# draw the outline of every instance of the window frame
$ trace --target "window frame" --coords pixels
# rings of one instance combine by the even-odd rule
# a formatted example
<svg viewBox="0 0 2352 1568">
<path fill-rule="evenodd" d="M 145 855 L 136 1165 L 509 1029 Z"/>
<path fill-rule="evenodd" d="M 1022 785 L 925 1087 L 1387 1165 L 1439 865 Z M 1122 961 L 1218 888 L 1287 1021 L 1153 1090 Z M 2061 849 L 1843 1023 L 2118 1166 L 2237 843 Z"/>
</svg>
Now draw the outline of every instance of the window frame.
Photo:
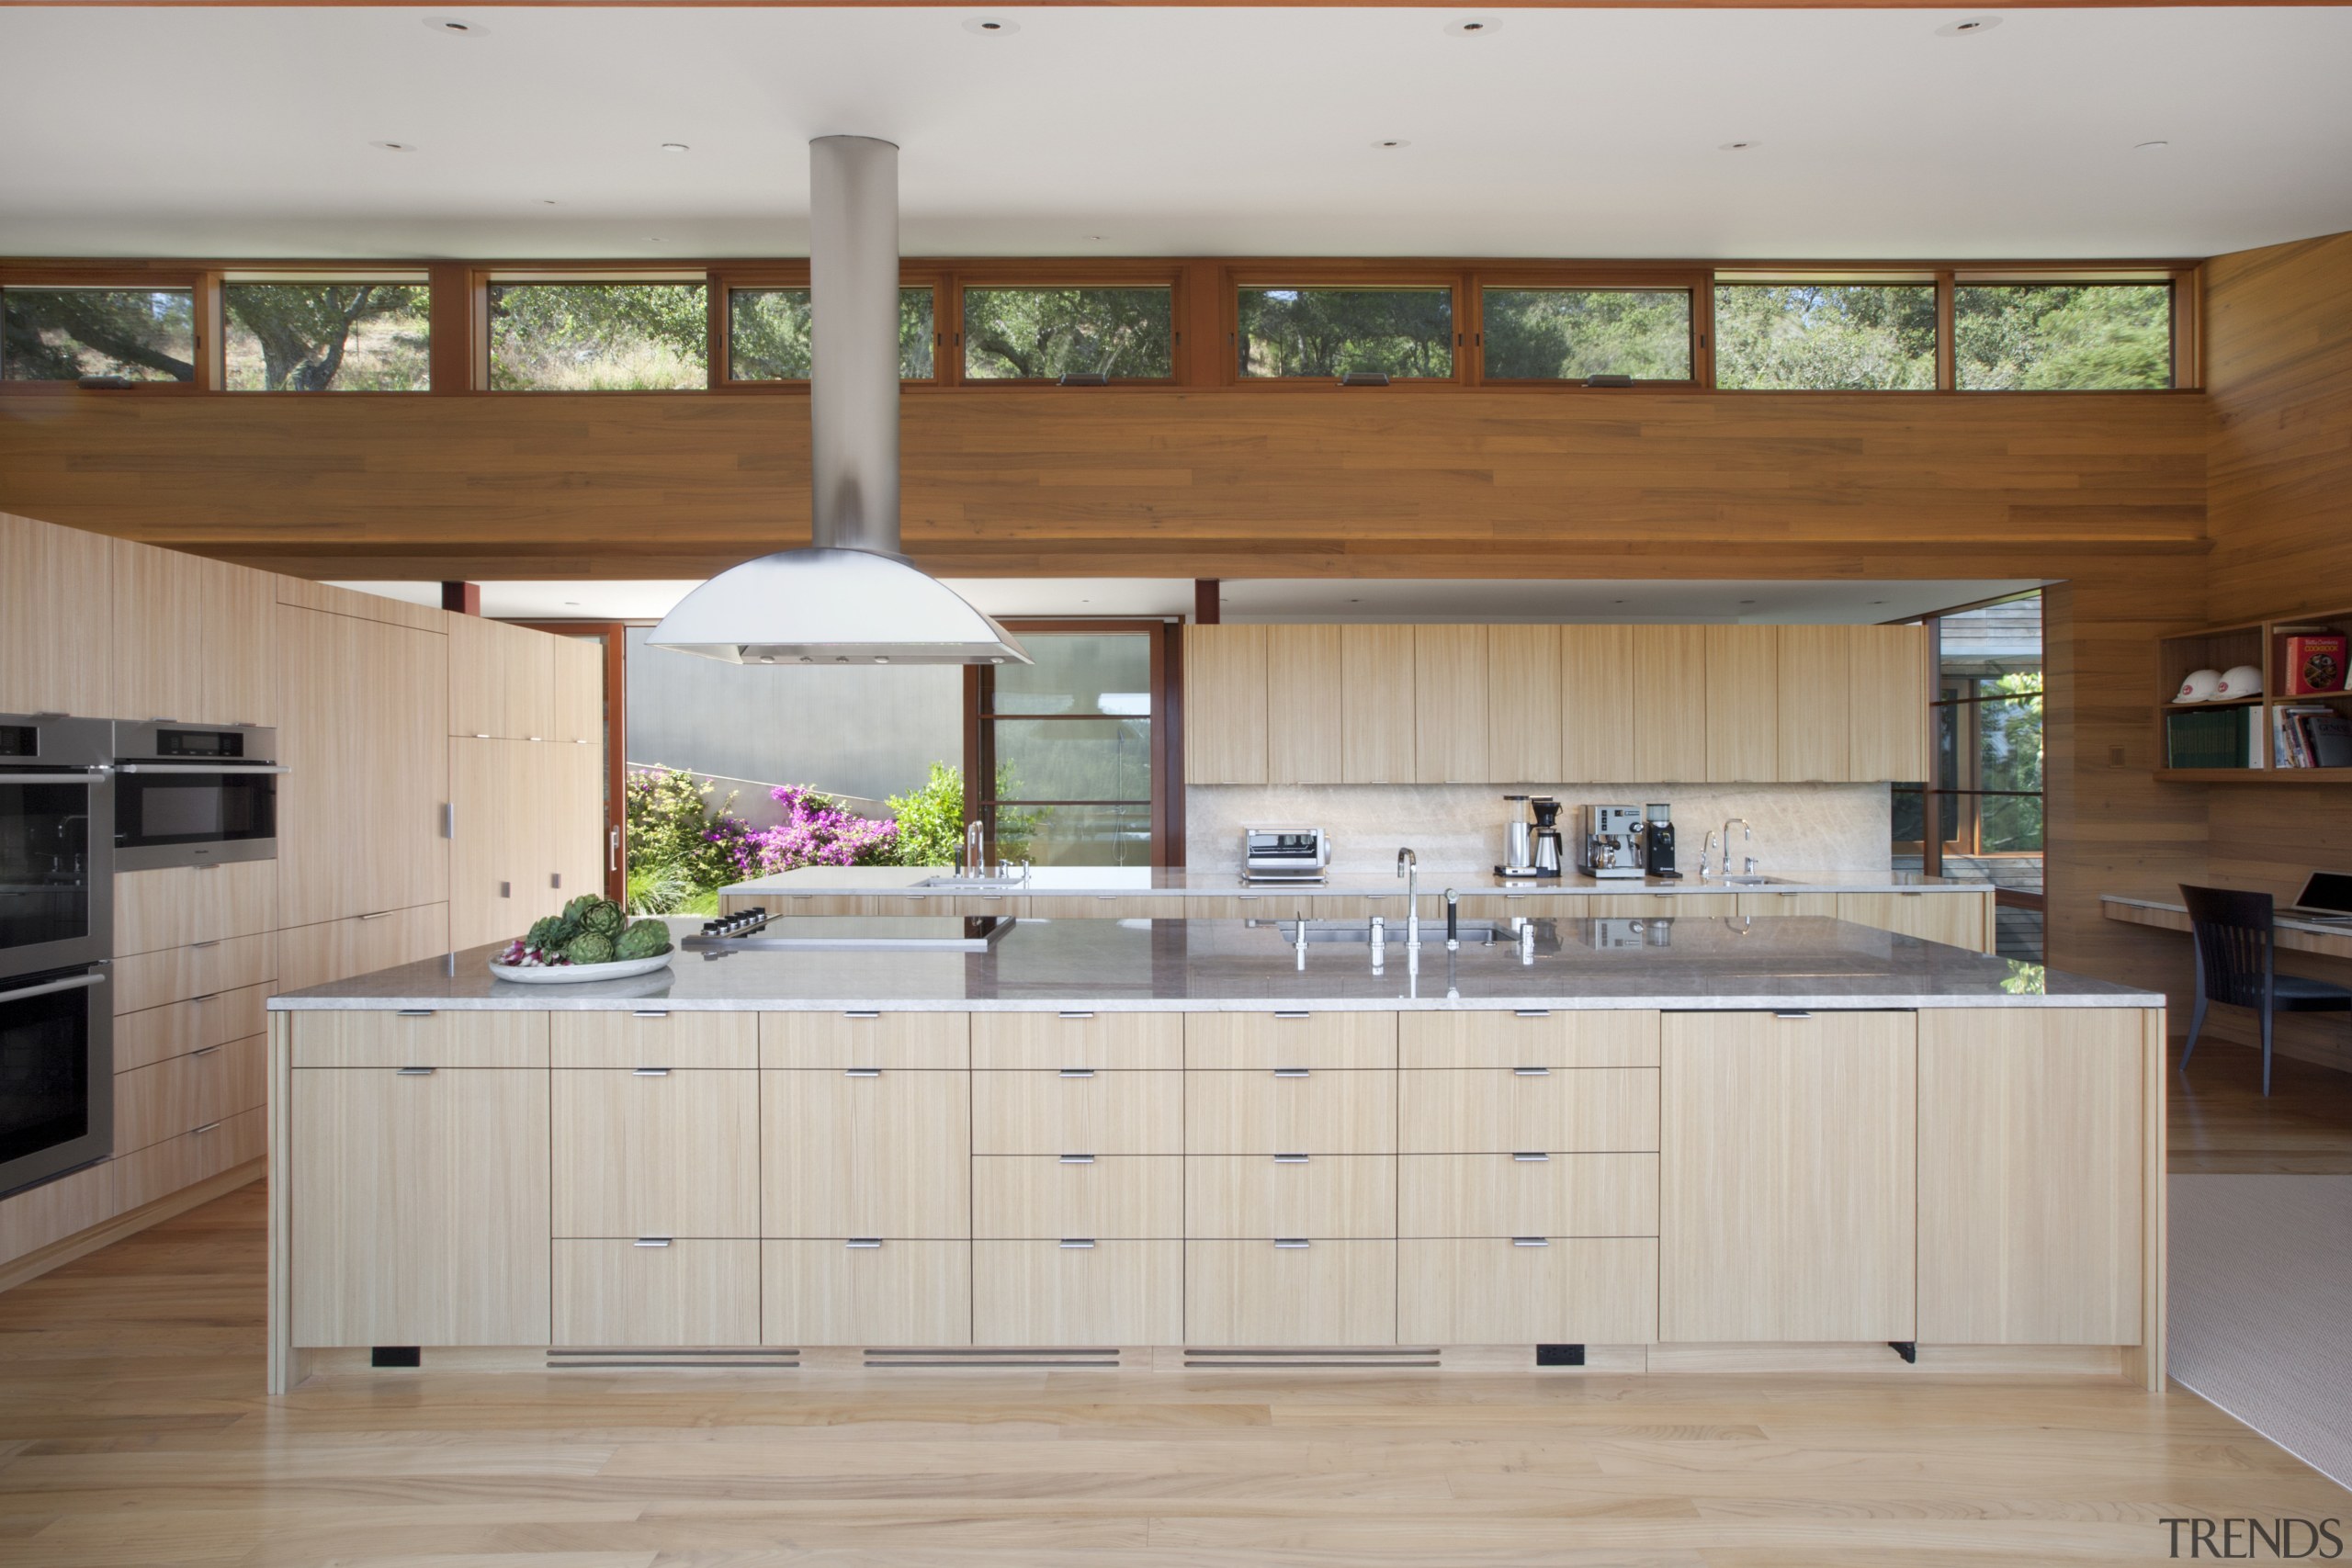
<svg viewBox="0 0 2352 1568">
<path fill-rule="evenodd" d="M 2142 396 L 2170 392 L 2203 390 L 2196 355 L 2201 337 L 2199 272 L 2196 267 L 1968 267 L 1951 268 L 1939 275 L 1939 389 L 1972 397 L 2012 395 L 2078 395 L 2086 393 Z M 2099 284 L 2165 284 L 2170 291 L 2169 378 L 2162 388 L 1965 389 L 1959 387 L 1955 329 L 1958 288 L 1972 286 Z"/>
<path fill-rule="evenodd" d="M 806 395 L 810 384 L 808 378 L 733 379 L 731 352 L 732 299 L 734 291 L 810 288 L 809 269 L 806 260 L 796 263 L 720 265 L 710 267 L 709 390 L 734 394 L 774 395 L 778 393 Z M 942 316 L 946 274 L 939 269 L 910 265 L 900 268 L 900 293 L 927 289 L 933 294 L 933 375 L 928 378 L 900 378 L 901 389 L 932 389 L 947 383 L 940 373 L 944 357 L 946 338 Z"/>
<path fill-rule="evenodd" d="M 672 397 L 710 389 L 709 337 L 710 303 L 717 285 L 709 268 L 699 266 L 586 267 L 541 265 L 520 266 L 480 266 L 469 269 L 471 359 L 474 366 L 471 390 L 494 396 L 539 398 L 557 395 Z M 569 286 L 626 285 L 633 282 L 703 287 L 706 295 L 706 376 L 702 387 L 581 389 L 502 389 L 492 386 L 494 334 L 491 291 L 501 287 L 538 285 Z"/>
<path fill-rule="evenodd" d="M 1636 265 L 1602 271 L 1522 266 L 1473 267 L 1465 277 L 1472 365 L 1468 385 L 1488 388 L 1541 390 L 1567 389 L 1620 391 L 1641 389 L 1688 391 L 1705 389 L 1712 382 L 1712 270 L 1672 265 L 1646 273 Z M 1681 379 L 1637 378 L 1630 388 L 1592 389 L 1585 378 L 1516 378 L 1489 375 L 1486 366 L 1484 296 L 1488 288 L 1504 290 L 1684 290 L 1690 298 L 1689 347 L 1691 376 Z"/>
<path fill-rule="evenodd" d="M 43 291 L 82 288 L 150 292 L 190 290 L 193 334 L 191 378 L 186 382 L 170 380 L 136 381 L 120 388 L 85 389 L 76 380 L 0 379 L 0 396 L 55 396 L 66 392 L 179 396 L 224 389 L 220 367 L 220 318 L 219 273 L 190 264 L 71 263 L 40 265 L 0 263 L 0 310 L 5 310 L 5 295 L 11 290 Z"/>
<path fill-rule="evenodd" d="M 431 395 L 437 380 L 435 371 L 443 357 L 437 346 L 440 330 L 433 269 L 424 265 L 286 268 L 249 267 L 224 268 L 208 275 L 207 286 L 213 298 L 213 315 L 218 324 L 211 353 L 203 355 L 211 373 L 211 389 L 243 397 L 283 396 L 263 389 L 237 389 L 228 385 L 226 356 L 229 320 L 226 290 L 237 285 L 290 285 L 307 283 L 379 283 L 424 287 L 426 290 L 425 310 L 428 326 L 427 382 L 424 388 L 406 390 L 360 389 L 332 391 L 338 397 L 390 397 L 407 399 Z M 199 305 L 199 321 L 205 307 Z"/>
<path fill-rule="evenodd" d="M 1036 378 L 977 378 L 968 376 L 964 341 L 966 292 L 975 290 L 1166 288 L 1170 298 L 1170 374 L 1165 378 L 1116 377 L 1101 387 L 1072 389 L 1097 391 L 1118 389 L 1162 389 L 1184 385 L 1189 346 L 1183 339 L 1189 303 L 1187 269 L 1164 262 L 1106 258 L 1099 262 L 1074 260 L 1050 264 L 1023 263 L 957 267 L 946 275 L 942 291 L 954 300 L 954 322 L 945 351 L 954 362 L 954 385 L 978 388 L 1058 388 L 1057 379 Z"/>
<path fill-rule="evenodd" d="M 1707 373 L 1709 389 L 1740 395 L 1853 396 L 1919 396 L 1950 391 L 1953 360 L 1951 344 L 1951 289 L 1949 272 L 1916 265 L 1841 265 L 1777 267 L 1723 266 L 1711 269 L 1706 293 L 1709 322 Z M 1714 330 L 1715 291 L 1725 287 L 1770 287 L 1777 285 L 1840 285 L 1868 287 L 1928 287 L 1936 320 L 1932 349 L 1932 385 L 1924 388 L 1722 387 L 1718 372 L 1719 342 Z"/>
<path fill-rule="evenodd" d="M 1224 349 L 1221 385 L 1237 388 L 1376 392 L 1472 387 L 1467 367 L 1471 358 L 1464 299 L 1471 270 L 1459 265 L 1450 267 L 1429 264 L 1337 263 L 1329 260 L 1286 262 L 1279 258 L 1227 265 L 1221 276 L 1221 300 Z M 1238 296 L 1241 290 L 1283 288 L 1372 291 L 1448 290 L 1454 338 L 1450 376 L 1392 378 L 1385 387 L 1342 387 L 1337 376 L 1245 377 L 1240 370 Z"/>
</svg>

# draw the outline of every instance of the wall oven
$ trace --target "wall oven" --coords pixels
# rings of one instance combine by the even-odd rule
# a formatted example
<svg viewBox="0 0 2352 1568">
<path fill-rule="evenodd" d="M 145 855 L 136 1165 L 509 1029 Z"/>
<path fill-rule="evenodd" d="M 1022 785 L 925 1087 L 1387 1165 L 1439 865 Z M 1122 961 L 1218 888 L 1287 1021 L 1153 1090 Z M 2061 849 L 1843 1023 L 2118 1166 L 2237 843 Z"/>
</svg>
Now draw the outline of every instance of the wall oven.
<svg viewBox="0 0 2352 1568">
<path fill-rule="evenodd" d="M 111 1155 L 113 1125 L 112 1001 L 106 989 L 107 969 L 103 963 L 0 978 L 0 1194 Z"/>
<path fill-rule="evenodd" d="M 105 959 L 111 953 L 112 830 L 113 783 L 107 765 L 110 726 L 103 720 L 64 718 L 52 715 L 0 715 L 0 979 Z"/>
<path fill-rule="evenodd" d="M 114 866 L 122 872 L 276 858 L 277 777 L 288 771 L 276 763 L 277 734 L 273 728 L 254 727 L 200 727 L 153 721 L 115 724 Z"/>
</svg>

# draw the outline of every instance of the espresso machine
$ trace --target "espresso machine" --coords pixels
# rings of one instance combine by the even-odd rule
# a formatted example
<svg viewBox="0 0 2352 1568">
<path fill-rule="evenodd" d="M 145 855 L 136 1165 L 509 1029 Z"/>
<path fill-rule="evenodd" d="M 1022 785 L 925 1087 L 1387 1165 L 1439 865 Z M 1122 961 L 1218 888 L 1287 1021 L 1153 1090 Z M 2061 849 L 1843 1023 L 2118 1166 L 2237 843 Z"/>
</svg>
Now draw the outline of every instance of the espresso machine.
<svg viewBox="0 0 2352 1568">
<path fill-rule="evenodd" d="M 1645 875 L 1645 829 L 1641 807 L 1591 805 L 1584 807 L 1586 829 L 1579 840 L 1578 866 L 1586 874 L 1600 879 L 1638 879 Z"/>
<path fill-rule="evenodd" d="M 1646 806 L 1644 854 L 1646 875 L 1657 878 L 1679 879 L 1681 874 L 1676 867 L 1675 834 L 1670 818 L 1670 804 L 1652 803 Z"/>
</svg>

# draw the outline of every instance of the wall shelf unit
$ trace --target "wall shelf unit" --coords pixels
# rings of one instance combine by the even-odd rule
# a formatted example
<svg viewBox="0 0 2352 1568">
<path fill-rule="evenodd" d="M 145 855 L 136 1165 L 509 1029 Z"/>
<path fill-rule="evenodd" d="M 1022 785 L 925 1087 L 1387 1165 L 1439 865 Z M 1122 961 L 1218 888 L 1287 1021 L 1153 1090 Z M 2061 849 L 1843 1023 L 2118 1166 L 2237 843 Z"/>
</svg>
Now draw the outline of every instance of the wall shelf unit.
<svg viewBox="0 0 2352 1568">
<path fill-rule="evenodd" d="M 2246 762 L 2244 766 L 2158 766 L 2154 774 L 2160 781 L 2184 783 L 2315 784 L 2352 783 L 2352 766 L 2295 766 L 2280 743 L 2281 709 L 2320 710 L 2352 723 L 2352 689 L 2301 693 L 2290 690 L 2290 640 L 2298 636 L 2330 635 L 2352 639 L 2352 608 L 2271 617 L 2265 620 L 2191 630 L 2158 638 L 2158 676 L 2161 682 L 2155 706 L 2155 756 L 2169 761 L 2176 717 L 2208 711 L 2249 710 Z M 2169 700 L 2187 675 L 2199 669 L 2227 670 L 2239 665 L 2256 665 L 2263 671 L 2263 691 L 2258 696 L 2186 704 Z"/>
</svg>

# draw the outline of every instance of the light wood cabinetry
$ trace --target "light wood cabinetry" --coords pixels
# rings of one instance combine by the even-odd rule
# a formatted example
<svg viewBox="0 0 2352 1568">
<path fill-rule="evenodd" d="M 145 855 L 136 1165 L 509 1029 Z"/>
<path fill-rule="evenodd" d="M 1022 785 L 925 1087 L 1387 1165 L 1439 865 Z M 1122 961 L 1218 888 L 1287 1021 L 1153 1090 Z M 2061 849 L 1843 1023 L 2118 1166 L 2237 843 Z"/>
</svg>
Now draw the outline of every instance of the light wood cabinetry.
<svg viewBox="0 0 2352 1568">
<path fill-rule="evenodd" d="M 1266 695 L 1264 711 L 1266 767 L 1264 782 L 1273 784 L 1340 783 L 1342 747 L 1342 650 L 1340 627 L 1330 625 L 1283 625 L 1264 627 Z"/>
<path fill-rule="evenodd" d="M 1842 919 L 1921 939 L 1983 952 L 1993 951 L 1992 895 L 1989 889 L 1982 895 L 1908 893 L 1838 894 L 1838 916 Z"/>
<path fill-rule="evenodd" d="M 1917 1339 L 1917 1038 L 1911 1013 L 1847 1012 L 1781 1017 L 1768 1013 L 1679 1013 L 1666 1017 L 1662 1043 L 1659 1338 L 1665 1341 L 1894 1341 Z"/>
<path fill-rule="evenodd" d="M 1554 1237 L 1537 1235 L 1398 1242 L 1397 1336 L 1405 1343 L 1439 1345 L 1555 1343 L 1646 1344 L 1657 1338 L 1657 1241 L 1650 1238 Z"/>
<path fill-rule="evenodd" d="M 1923 1341 L 1961 1344 L 2137 1344 L 2141 1342 L 2143 1194 L 2143 1018 L 2134 1011 L 2071 1010 L 1923 1012 L 1918 1022 L 1918 1334 Z"/>
<path fill-rule="evenodd" d="M 277 929 L 277 862 L 264 860 L 117 873 L 113 883 L 115 953 L 121 956 L 261 934 Z"/>
<path fill-rule="evenodd" d="M 127 1154 L 261 1106 L 266 1099 L 265 1039 L 258 1034 L 204 1047 L 150 1066 L 116 1072 L 114 1083 L 115 1153 Z"/>
<path fill-rule="evenodd" d="M 104 1223 L 121 1210 L 116 1200 L 119 1162 L 105 1162 L 73 1172 L 0 1200 L 0 1264 L 8 1262 Z"/>
<path fill-rule="evenodd" d="M 262 985 L 280 976 L 277 938 L 266 933 L 119 957 L 113 962 L 111 988 L 115 1011 L 119 1015 Z M 291 983 L 281 982 L 280 989 L 295 988 Z"/>
<path fill-rule="evenodd" d="M 1414 781 L 1425 784 L 1478 784 L 1495 777 L 1488 744 L 1488 629 L 1482 626 L 1420 626 L 1413 628 Z"/>
<path fill-rule="evenodd" d="M 443 954 L 450 950 L 448 905 L 438 903 L 401 909 L 390 910 L 287 930 L 279 934 L 278 975 L 283 990 L 300 989 Z"/>
<path fill-rule="evenodd" d="M 970 1066 L 970 1016 L 960 1012 L 779 1012 L 760 1014 L 761 1066 L 764 1068 L 849 1069 L 859 1068 L 961 1070 Z"/>
<path fill-rule="evenodd" d="M 1193 1240 L 1184 1244 L 1185 1340 L 1192 1345 L 1244 1347 L 1271 1346 L 1334 1347 L 1396 1343 L 1396 1244 L 1393 1241 L 1286 1238 L 1281 1243 L 1270 1240 Z"/>
<path fill-rule="evenodd" d="M 973 1160 L 973 1230 L 976 1237 L 992 1239 L 1054 1239 L 1072 1237 L 1172 1238 L 1184 1235 L 1184 1159 L 1172 1156 L 1077 1155 L 1069 1156 L 980 1156 Z"/>
<path fill-rule="evenodd" d="M 559 1237 L 757 1237 L 760 1234 L 760 1104 L 758 1078 L 752 1071 L 642 1069 L 561 1069 L 553 1073 L 551 1089 L 553 1227 Z"/>
<path fill-rule="evenodd" d="M 447 617 L 448 647 L 447 715 L 449 735 L 543 741 L 556 735 L 556 638 L 474 615 Z"/>
<path fill-rule="evenodd" d="M 1396 1150 L 1397 1076 L 1391 1072 L 1298 1069 L 1270 1071 L 1188 1071 L 1184 1076 L 1184 1151 L 1192 1155 L 1389 1154 Z"/>
<path fill-rule="evenodd" d="M 761 1073 L 763 1235 L 792 1237 L 936 1239 L 969 1236 L 971 1120 L 967 1073 L 870 1069 L 771 1071 Z"/>
<path fill-rule="evenodd" d="M 1772 782 L 1779 778 L 1779 627 L 1769 626 L 1711 626 L 1703 627 L 1707 781 L 1722 783 Z M 1838 699 L 1834 689 L 1821 695 L 1833 702 Z"/>
<path fill-rule="evenodd" d="M 1184 1015 L 1185 1066 L 1197 1069 L 1387 1068 L 1396 1065 L 1396 1014 L 1346 1011 L 1270 1011 L 1266 1012 L 1196 1012 Z"/>
<path fill-rule="evenodd" d="M 198 558 L 203 591 L 204 640 L 200 707 L 209 721 L 275 727 L 277 723 L 277 579 L 271 574 Z"/>
<path fill-rule="evenodd" d="M 1400 1077 L 1398 1146 L 1406 1153 L 1453 1154 L 1650 1151 L 1658 1148 L 1658 1074 L 1649 1068 L 1529 1068 L 1407 1069 Z"/>
<path fill-rule="evenodd" d="M 266 1111 L 254 1108 L 201 1126 L 119 1157 L 109 1166 L 114 1174 L 114 1202 L 116 1213 L 130 1213 L 189 1188 L 261 1159 L 266 1150 Z"/>
<path fill-rule="evenodd" d="M 266 1032 L 266 1000 L 275 987 L 255 986 L 197 997 L 116 1017 L 113 1032 L 113 1064 L 119 1074 Z"/>
<path fill-rule="evenodd" d="M 1930 775 L 1930 740 L 1926 714 L 1935 688 L 1925 626 L 1857 626 L 1848 628 L 1850 652 L 1849 670 L 1849 778 L 1862 780 L 1923 781 Z"/>
<path fill-rule="evenodd" d="M 599 638 L 547 635 L 551 665 L 550 719 L 545 735 L 551 743 L 602 749 L 605 742 L 605 649 Z"/>
<path fill-rule="evenodd" d="M 607 863 L 605 752 L 601 746 L 552 741 L 537 749 L 539 754 L 535 773 L 544 794 L 537 818 L 537 839 L 545 859 L 536 872 L 548 894 L 550 913 L 563 902 L 584 894 L 603 894 Z"/>
<path fill-rule="evenodd" d="M 1781 702 L 1777 718 L 1778 751 L 1776 777 L 1783 782 L 1843 781 L 1859 776 L 1852 772 L 1850 731 L 1860 694 L 1851 687 L 1855 627 L 1840 626 L 1785 626 L 1778 628 L 1777 681 Z M 1923 702 L 1914 717 L 1924 728 L 1928 715 Z M 1850 692 L 1857 702 L 1841 700 Z"/>
<path fill-rule="evenodd" d="M 558 1239 L 552 1243 L 552 1344 L 569 1347 L 656 1348 L 752 1347 L 760 1343 L 760 1243 L 755 1239 L 671 1239 L 664 1245 L 641 1245 L 634 1239 Z"/>
<path fill-rule="evenodd" d="M 1078 1068 L 1052 1070 L 978 1071 L 971 1075 L 973 1153 L 983 1155 L 1032 1156 L 1079 1154 L 1170 1155 L 1182 1153 L 1181 1080 L 1170 1073 Z"/>
<path fill-rule="evenodd" d="M 1408 626 L 1349 625 L 1340 627 L 1340 704 L 1341 759 L 1340 782 L 1353 784 L 1407 783 L 1415 780 L 1416 681 L 1416 628 Z"/>
<path fill-rule="evenodd" d="M 555 742 L 459 737 L 447 740 L 450 755 L 452 943 L 458 949 L 521 936 L 538 919 L 558 912 L 571 898 L 602 890 L 603 758 L 601 750 Z"/>
<path fill-rule="evenodd" d="M 665 1011 L 657 1007 L 631 1011 L 562 1011 L 550 1015 L 550 1060 L 559 1069 L 750 1069 L 758 1066 L 758 1015 L 739 1012 Z"/>
<path fill-rule="evenodd" d="M 776 1346 L 845 1345 L 874 1347 L 958 1346 L 971 1344 L 972 1245 L 967 1241 L 888 1239 L 870 1245 L 852 1245 L 837 1239 L 766 1240 L 762 1243 L 762 1343 Z"/>
<path fill-rule="evenodd" d="M 1632 767 L 1628 781 L 1684 782 L 1709 778 L 1709 694 L 1706 675 L 1707 627 L 1693 626 L 1643 626 L 1624 628 L 1631 649 L 1630 680 L 1621 689 L 1594 694 L 1600 705 L 1620 704 L 1630 709 L 1633 728 Z M 1570 734 L 1570 762 L 1576 764 L 1574 730 Z M 1589 765 L 1580 771 L 1599 782 L 1596 769 Z"/>
<path fill-rule="evenodd" d="M 276 723 L 275 580 L 265 573 L 118 538 L 113 543 L 114 639 L 112 717 L 139 720 L 164 718 L 204 724 L 272 725 Z"/>
<path fill-rule="evenodd" d="M 0 582 L 7 585 L 6 614 L 0 614 L 0 712 L 26 714 L 53 712 L 86 717 L 114 717 L 114 541 L 107 537 L 0 513 Z"/>
<path fill-rule="evenodd" d="M 1398 1016 L 1401 1063 L 1406 1068 L 1655 1067 L 1658 1061 L 1659 1013 L 1650 1010 L 1583 1011 L 1524 1010 L 1514 1012 L 1488 1011 L 1409 1012 Z"/>
<path fill-rule="evenodd" d="M 1189 626 L 1184 632 L 1183 723 L 1186 780 L 1195 784 L 1262 784 L 1268 782 L 1268 629 L 1260 626 Z"/>
<path fill-rule="evenodd" d="M 386 1069 L 297 1068 L 291 1072 L 289 1181 L 302 1198 L 292 1206 L 290 1247 L 302 1263 L 291 1279 L 292 1342 L 299 1346 L 517 1346 L 547 1344 L 550 1336 L 548 1077 L 544 1069 L 460 1068 L 412 1076 Z"/>
<path fill-rule="evenodd" d="M 1202 1239 L 1307 1237 L 1385 1239 L 1394 1235 L 1396 1217 L 1396 1160 L 1381 1155 L 1266 1156 L 1197 1156 L 1185 1161 L 1184 1235 Z"/>
<path fill-rule="evenodd" d="M 1174 1240 L 1073 1238 L 1069 1240 L 978 1240 L 972 1244 L 971 1340 L 989 1347 L 1173 1345 L 1183 1339 L 1184 1243 Z"/>
<path fill-rule="evenodd" d="M 1068 1068 L 1169 1070 L 1183 1066 L 1183 1015 L 1172 1013 L 1101 1012 L 1080 1010 L 1059 1012 L 982 1012 L 970 1015 L 971 1066 L 977 1070 L 1059 1069 Z"/>
<path fill-rule="evenodd" d="M 1646 668 L 1652 680 L 1664 684 L 1663 664 L 1675 651 L 1666 648 L 1645 649 L 1651 628 L 1624 626 L 1573 626 L 1561 628 L 1562 672 L 1563 781 L 1582 783 L 1616 782 L 1630 777 L 1664 779 L 1668 776 L 1637 772 L 1643 758 L 1677 759 L 1693 753 L 1668 733 L 1653 739 L 1654 752 L 1645 752 L 1638 730 L 1640 716 L 1635 698 Z M 1670 728 L 1679 707 L 1666 715 Z M 1686 693 L 1675 699 L 1678 704 L 1689 700 Z"/>
<path fill-rule="evenodd" d="M 290 1047 L 290 1065 L 297 1069 L 435 1067 L 544 1068 L 548 1065 L 549 1014 L 538 1011 L 438 1011 L 419 1010 L 401 1012 L 339 1010 L 305 1015 Z"/>
<path fill-rule="evenodd" d="M 1398 1159 L 1396 1233 L 1400 1237 L 1655 1236 L 1658 1232 L 1658 1156 L 1651 1153 L 1555 1153 L 1533 1151 L 1514 1154 L 1404 1155 Z"/>
<path fill-rule="evenodd" d="M 1571 776 L 1564 772 L 1564 723 L 1566 711 L 1562 626 L 1500 625 L 1485 628 L 1487 780 L 1542 784 Z"/>
</svg>

